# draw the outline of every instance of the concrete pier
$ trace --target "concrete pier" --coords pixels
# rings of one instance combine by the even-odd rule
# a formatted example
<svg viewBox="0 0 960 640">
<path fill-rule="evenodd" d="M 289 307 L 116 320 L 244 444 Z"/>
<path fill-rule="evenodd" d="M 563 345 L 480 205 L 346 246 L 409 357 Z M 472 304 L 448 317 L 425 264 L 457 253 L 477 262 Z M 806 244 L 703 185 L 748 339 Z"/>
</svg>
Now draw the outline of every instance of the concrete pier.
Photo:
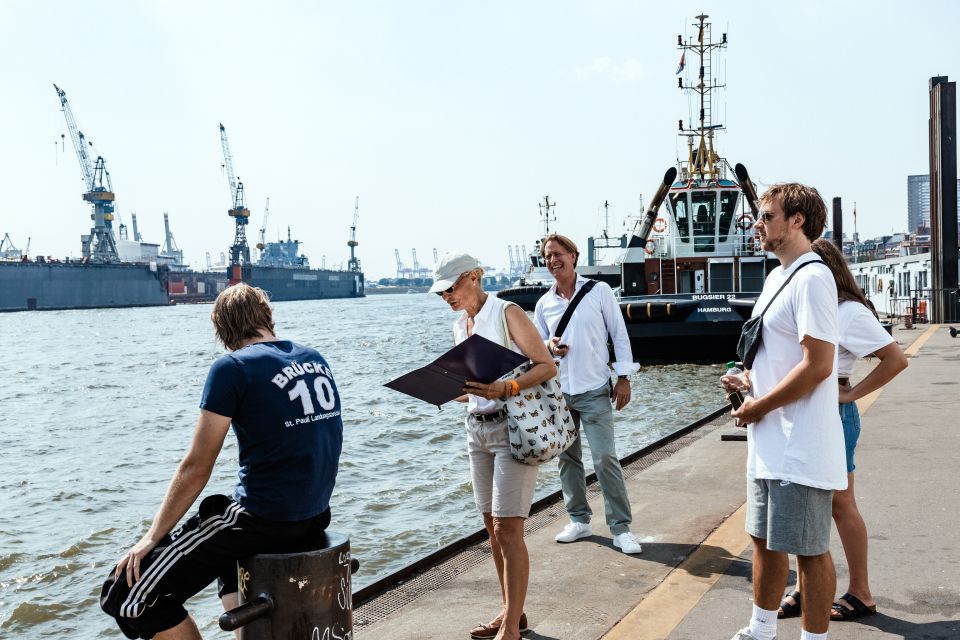
<svg viewBox="0 0 960 640">
<path fill-rule="evenodd" d="M 744 442 L 721 441 L 721 435 L 736 430 L 723 416 L 659 451 L 624 467 L 635 517 L 632 529 L 644 546 L 643 554 L 629 557 L 613 547 L 603 519 L 602 499 L 596 486 L 591 487 L 594 536 L 564 545 L 552 541 L 568 520 L 560 503 L 532 517 L 526 525 L 531 561 L 531 575 L 526 608 L 532 640 L 604 639 L 726 640 L 749 621 L 751 602 L 750 539 L 743 530 L 743 504 L 745 500 Z M 861 400 L 862 433 L 857 455 L 857 498 L 869 530 L 871 586 L 878 605 L 878 614 L 858 621 L 831 623 L 830 638 L 960 638 L 960 493 L 956 488 L 960 433 L 960 339 L 951 338 L 947 328 L 934 325 L 894 333 L 910 358 L 910 367 L 888 386 Z M 438 566 L 360 606 L 355 612 L 356 637 L 366 640 L 468 638 L 467 629 L 494 617 L 500 608 L 500 596 L 488 544 L 482 541 Z M 841 595 L 848 575 L 836 532 L 831 540 Z M 800 637 L 799 618 L 779 622 L 778 639 Z M 860 363 L 855 380 L 874 363 Z"/>
</svg>

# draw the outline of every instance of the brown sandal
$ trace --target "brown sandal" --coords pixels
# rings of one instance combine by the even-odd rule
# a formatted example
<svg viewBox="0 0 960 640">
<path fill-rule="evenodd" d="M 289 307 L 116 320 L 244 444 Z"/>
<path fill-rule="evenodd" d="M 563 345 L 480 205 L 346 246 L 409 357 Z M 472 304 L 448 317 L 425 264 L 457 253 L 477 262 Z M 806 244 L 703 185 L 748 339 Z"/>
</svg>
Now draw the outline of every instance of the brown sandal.
<svg viewBox="0 0 960 640">
<path fill-rule="evenodd" d="M 469 630 L 470 637 L 477 640 L 489 640 L 495 638 L 502 624 L 502 618 L 501 620 L 486 624 L 482 624 Z M 519 632 L 524 634 L 528 629 L 528 625 L 525 613 L 522 612 L 519 623 Z"/>
</svg>

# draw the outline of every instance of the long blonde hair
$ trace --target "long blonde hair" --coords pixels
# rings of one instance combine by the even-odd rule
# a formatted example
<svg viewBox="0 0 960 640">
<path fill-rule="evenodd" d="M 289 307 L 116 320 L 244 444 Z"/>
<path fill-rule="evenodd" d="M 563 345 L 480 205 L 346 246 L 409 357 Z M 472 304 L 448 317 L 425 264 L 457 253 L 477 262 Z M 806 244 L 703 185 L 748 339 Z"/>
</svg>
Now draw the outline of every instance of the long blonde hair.
<svg viewBox="0 0 960 640">
<path fill-rule="evenodd" d="M 837 288 L 839 301 L 855 301 L 861 303 L 873 312 L 876 317 L 877 313 L 873 305 L 866 297 L 861 288 L 856 282 L 851 271 L 839 249 L 829 240 L 819 238 L 812 243 L 812 250 L 820 256 L 833 273 Z"/>
</svg>

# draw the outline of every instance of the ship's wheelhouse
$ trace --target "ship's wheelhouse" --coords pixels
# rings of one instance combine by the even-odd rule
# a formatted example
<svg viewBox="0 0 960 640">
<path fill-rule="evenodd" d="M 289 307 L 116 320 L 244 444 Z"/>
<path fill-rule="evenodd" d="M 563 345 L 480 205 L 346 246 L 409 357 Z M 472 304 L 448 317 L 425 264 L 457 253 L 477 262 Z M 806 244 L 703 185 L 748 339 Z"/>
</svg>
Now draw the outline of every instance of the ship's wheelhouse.
<svg viewBox="0 0 960 640">
<path fill-rule="evenodd" d="M 715 253 L 722 246 L 728 246 L 735 232 L 736 213 L 740 194 L 739 189 L 733 182 L 723 180 L 719 188 L 701 189 L 681 189 L 670 194 L 667 205 L 675 223 L 676 243 L 676 254 L 681 255 L 691 255 Z"/>
</svg>

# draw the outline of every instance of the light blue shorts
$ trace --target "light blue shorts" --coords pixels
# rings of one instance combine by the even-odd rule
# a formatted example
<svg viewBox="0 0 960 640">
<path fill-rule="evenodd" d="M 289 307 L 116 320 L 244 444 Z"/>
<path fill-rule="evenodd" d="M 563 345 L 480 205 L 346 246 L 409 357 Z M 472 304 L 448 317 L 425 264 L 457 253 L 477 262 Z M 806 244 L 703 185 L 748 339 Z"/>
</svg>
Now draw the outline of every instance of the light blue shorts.
<svg viewBox="0 0 960 640">
<path fill-rule="evenodd" d="M 854 453 L 860 435 L 861 427 L 860 418 L 857 406 L 855 402 L 843 403 L 839 405 L 839 410 L 843 427 L 846 455 L 847 473 L 853 472 L 855 468 L 854 459 Z"/>
</svg>

